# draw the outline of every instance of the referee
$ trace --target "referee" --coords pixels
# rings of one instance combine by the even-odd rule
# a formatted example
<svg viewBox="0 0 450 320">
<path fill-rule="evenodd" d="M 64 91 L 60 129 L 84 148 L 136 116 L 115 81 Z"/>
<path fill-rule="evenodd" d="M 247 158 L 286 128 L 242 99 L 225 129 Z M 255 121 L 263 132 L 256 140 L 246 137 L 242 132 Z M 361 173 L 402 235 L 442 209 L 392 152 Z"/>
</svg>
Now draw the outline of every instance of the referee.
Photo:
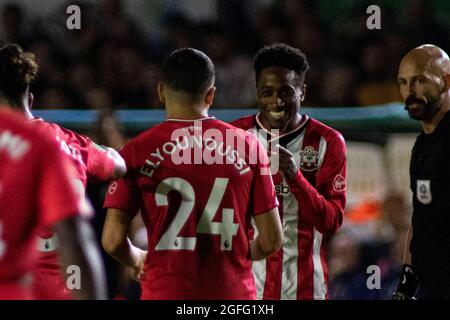
<svg viewBox="0 0 450 320">
<path fill-rule="evenodd" d="M 412 151 L 410 166 L 410 186 L 413 192 L 413 209 L 412 222 L 408 236 L 409 250 L 405 250 L 404 263 L 401 276 L 397 290 L 393 295 L 393 299 L 450 299 L 450 111 L 450 60 L 448 55 L 441 49 L 433 45 L 422 45 L 409 52 L 402 60 L 399 69 L 398 79 L 401 94 L 405 102 L 405 108 L 411 118 L 422 122 L 422 130 L 416 141 Z"/>
</svg>

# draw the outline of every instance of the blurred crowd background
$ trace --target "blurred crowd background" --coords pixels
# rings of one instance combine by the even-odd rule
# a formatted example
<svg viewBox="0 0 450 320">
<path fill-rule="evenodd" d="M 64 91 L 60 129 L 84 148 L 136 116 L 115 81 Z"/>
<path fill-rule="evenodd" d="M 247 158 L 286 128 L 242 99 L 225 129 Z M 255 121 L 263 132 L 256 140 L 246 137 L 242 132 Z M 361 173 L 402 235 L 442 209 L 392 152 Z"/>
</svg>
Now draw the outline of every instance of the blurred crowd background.
<svg viewBox="0 0 450 320">
<path fill-rule="evenodd" d="M 255 107 L 254 78 L 252 58 L 261 46 L 277 42 L 284 42 L 299 48 L 306 54 L 311 66 L 306 78 L 307 90 L 305 105 L 311 107 L 351 107 L 377 105 L 400 100 L 396 78 L 398 65 L 403 55 L 413 47 L 430 42 L 450 53 L 450 2 L 446 0 L 365 1 L 361 0 L 190 0 L 184 1 L 168 0 L 26 1 L 0 1 L 0 43 L 15 42 L 36 55 L 40 68 L 37 80 L 32 87 L 36 109 L 93 109 L 101 111 L 97 124 L 88 134 L 99 143 L 119 149 L 129 138 L 112 111 L 120 109 L 162 109 L 156 94 L 156 86 L 161 77 L 161 63 L 172 50 L 184 47 L 195 47 L 207 53 L 216 65 L 216 81 L 217 91 L 214 108 L 230 109 Z M 380 180 L 381 175 L 389 176 L 386 166 L 402 177 L 403 190 L 408 188 L 407 170 L 413 135 L 395 140 L 393 150 L 401 151 L 389 156 L 375 144 L 370 146 L 349 142 L 349 182 L 359 183 L 358 190 L 381 191 L 372 197 L 362 197 L 353 187 L 343 227 L 334 238 L 329 247 L 330 299 L 388 299 L 397 283 L 405 237 L 411 211 L 409 194 L 390 187 L 388 179 Z M 105 255 L 112 299 L 139 298 L 138 284 L 132 281 L 127 272 Z M 93 182 L 88 186 L 88 193 L 99 214 L 94 222 L 100 234 L 104 217 L 101 204 L 107 186 Z M 366 26 L 366 8 L 372 4 L 380 5 L 382 17 L 381 30 L 368 30 Z M 81 8 L 81 30 L 68 30 L 66 26 L 68 4 L 78 4 Z M 379 265 L 381 273 L 381 289 L 371 290 L 367 287 L 369 265 Z M 146 234 L 138 218 L 131 231 L 134 241 L 142 247 L 146 246 Z M 370 161 L 364 162 L 371 151 Z"/>
<path fill-rule="evenodd" d="M 312 66 L 307 76 L 308 91 L 305 104 L 309 106 L 355 106 L 379 104 L 399 100 L 396 79 L 398 62 L 408 49 L 423 43 L 432 43 L 446 50 L 450 49 L 449 40 L 450 3 L 446 0 L 430 1 L 421 0 L 383 1 L 348 0 L 335 1 L 321 0 L 201 0 L 179 1 L 148 0 L 128 1 L 123 0 L 71 1 L 70 4 L 78 4 L 82 10 L 81 30 L 69 31 L 66 27 L 68 1 L 63 0 L 46 1 L 53 9 L 43 15 L 31 14 L 43 1 L 2 1 L 0 32 L 2 41 L 17 42 L 36 54 L 40 67 L 40 75 L 33 88 L 37 98 L 35 108 L 162 108 L 155 95 L 155 88 L 161 74 L 161 63 L 167 54 L 175 49 L 188 46 L 196 47 L 206 52 L 216 64 L 218 93 L 215 103 L 215 108 L 245 108 L 254 106 L 252 58 L 260 46 L 276 42 L 286 42 L 304 51 Z M 371 4 L 379 4 L 382 15 L 382 30 L 368 30 L 366 26 L 366 8 Z M 200 10 L 206 13 L 194 15 L 191 11 Z M 25 5 L 34 2 L 29 10 Z"/>
</svg>

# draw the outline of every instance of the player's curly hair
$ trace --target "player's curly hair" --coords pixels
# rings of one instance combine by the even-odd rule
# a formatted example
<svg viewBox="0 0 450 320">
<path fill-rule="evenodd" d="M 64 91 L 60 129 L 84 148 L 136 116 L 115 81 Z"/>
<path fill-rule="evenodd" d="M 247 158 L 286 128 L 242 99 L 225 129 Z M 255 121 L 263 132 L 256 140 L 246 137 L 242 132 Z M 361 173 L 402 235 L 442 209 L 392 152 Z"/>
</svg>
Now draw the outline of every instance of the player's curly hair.
<svg viewBox="0 0 450 320">
<path fill-rule="evenodd" d="M 256 76 L 256 81 L 258 81 L 261 71 L 266 68 L 271 67 L 282 67 L 296 72 L 303 81 L 306 73 L 309 68 L 309 64 L 303 52 L 286 44 L 280 43 L 276 43 L 271 45 L 265 46 L 258 51 L 254 58 L 254 68 Z"/>
<path fill-rule="evenodd" d="M 13 103 L 19 103 L 22 95 L 26 90 L 30 84 L 36 77 L 38 70 L 38 65 L 35 60 L 35 56 L 31 53 L 25 53 L 21 47 L 15 44 L 7 44 L 0 48 L 0 89 L 3 94 L 8 100 L 12 100 Z"/>
</svg>

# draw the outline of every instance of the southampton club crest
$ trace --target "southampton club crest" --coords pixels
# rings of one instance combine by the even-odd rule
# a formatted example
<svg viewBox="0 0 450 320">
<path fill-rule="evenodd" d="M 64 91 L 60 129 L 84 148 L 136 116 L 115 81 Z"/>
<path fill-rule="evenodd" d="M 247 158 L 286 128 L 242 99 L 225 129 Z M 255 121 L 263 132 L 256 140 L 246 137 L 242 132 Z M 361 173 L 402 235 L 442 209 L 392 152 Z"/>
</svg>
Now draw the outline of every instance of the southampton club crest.
<svg viewBox="0 0 450 320">
<path fill-rule="evenodd" d="M 302 150 L 300 152 L 300 166 L 301 170 L 306 171 L 312 171 L 317 170 L 317 169 L 319 165 L 319 152 L 309 145 Z"/>
</svg>

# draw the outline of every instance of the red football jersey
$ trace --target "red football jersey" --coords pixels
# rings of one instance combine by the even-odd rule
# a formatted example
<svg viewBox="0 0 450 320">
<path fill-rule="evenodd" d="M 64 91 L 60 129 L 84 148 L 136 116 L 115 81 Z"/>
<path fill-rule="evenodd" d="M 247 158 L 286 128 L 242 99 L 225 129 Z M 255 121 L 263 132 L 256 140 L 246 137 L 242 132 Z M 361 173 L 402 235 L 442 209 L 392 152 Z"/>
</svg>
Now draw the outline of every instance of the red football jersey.
<svg viewBox="0 0 450 320">
<path fill-rule="evenodd" d="M 258 115 L 243 117 L 231 123 L 235 126 L 253 132 L 266 148 L 271 144 L 280 144 L 292 153 L 299 170 L 295 179 L 288 184 L 278 171 L 273 177 L 278 199 L 280 203 L 279 210 L 282 221 L 284 235 L 282 249 L 267 259 L 253 263 L 258 299 L 326 299 L 328 295 L 327 285 L 328 281 L 327 254 L 326 248 L 330 236 L 337 231 L 342 223 L 346 199 L 346 145 L 341 133 L 304 114 L 298 127 L 279 136 L 275 136 L 263 128 Z"/>
<path fill-rule="evenodd" d="M 33 268 L 37 259 L 36 240 L 37 230 L 42 227 L 48 227 L 63 219 L 77 214 L 87 207 L 81 207 L 82 202 L 75 190 L 71 168 L 67 160 L 60 156 L 59 147 L 51 136 L 41 130 L 31 127 L 23 116 L 12 111 L 2 110 L 0 114 L 0 299 L 19 299 L 30 298 L 29 290 L 26 285 L 29 273 Z"/>
<path fill-rule="evenodd" d="M 148 253 L 142 283 L 142 299 L 255 299 L 255 290 L 249 246 L 252 216 L 266 212 L 278 205 L 269 168 L 269 161 L 263 147 L 253 135 L 213 118 L 205 118 L 198 120 L 168 120 L 150 129 L 128 143 L 121 152 L 127 164 L 128 171 L 126 176 L 111 184 L 104 204 L 105 208 L 116 208 L 133 215 L 140 209 L 148 234 Z"/>
<path fill-rule="evenodd" d="M 84 197 L 87 179 L 92 178 L 100 180 L 106 180 L 112 177 L 115 166 L 114 159 L 101 147 L 97 145 L 89 138 L 78 134 L 70 130 L 61 127 L 56 124 L 46 122 L 39 118 L 30 121 L 30 123 L 34 126 L 46 131 L 55 138 L 59 146 L 62 155 L 68 156 L 71 164 L 75 171 L 75 180 L 79 193 Z M 56 238 L 50 229 L 44 229 L 39 233 L 38 246 L 40 253 L 36 270 L 33 275 L 33 288 L 34 296 L 38 299 L 67 299 L 71 298 L 70 291 L 66 289 L 64 282 L 60 274 L 60 267 L 56 251 L 58 246 Z"/>
<path fill-rule="evenodd" d="M 103 181 L 110 179 L 112 177 L 115 166 L 114 160 L 106 151 L 106 150 L 96 144 L 88 137 L 76 133 L 68 129 L 61 127 L 54 123 L 50 123 L 45 121 L 40 118 L 31 120 L 31 124 L 42 128 L 54 136 L 60 145 L 60 150 L 69 156 L 76 171 L 76 179 L 80 180 L 85 188 L 88 178 L 97 179 Z"/>
</svg>

